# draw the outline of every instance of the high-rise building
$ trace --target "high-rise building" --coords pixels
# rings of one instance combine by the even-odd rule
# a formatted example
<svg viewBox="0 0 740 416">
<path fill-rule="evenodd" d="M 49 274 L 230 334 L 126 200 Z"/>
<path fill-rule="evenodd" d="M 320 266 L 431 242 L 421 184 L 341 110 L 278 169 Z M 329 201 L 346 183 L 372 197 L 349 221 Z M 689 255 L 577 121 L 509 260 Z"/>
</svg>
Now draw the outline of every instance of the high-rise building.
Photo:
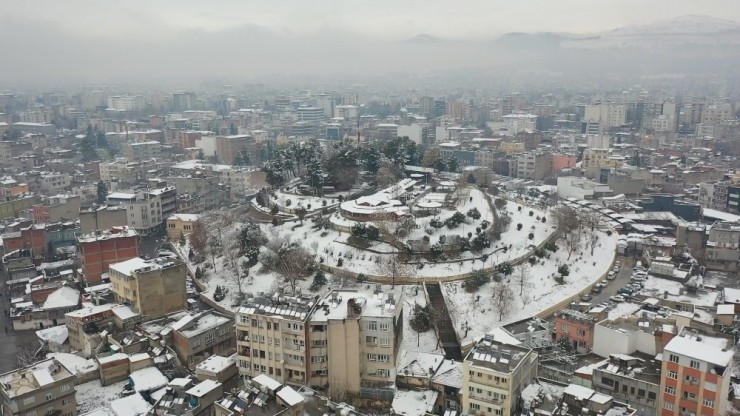
<svg viewBox="0 0 740 416">
<path fill-rule="evenodd" d="M 726 414 L 727 403 L 731 381 L 734 352 L 732 340 L 724 337 L 710 335 L 685 326 L 664 348 L 662 363 L 658 412 L 662 416 L 685 415 L 698 415 L 717 416 Z"/>
<path fill-rule="evenodd" d="M 108 97 L 108 109 L 121 110 L 139 111 L 144 109 L 146 105 L 145 97 L 141 96 L 136 96 L 125 95 L 121 96 L 112 96 Z"/>
</svg>

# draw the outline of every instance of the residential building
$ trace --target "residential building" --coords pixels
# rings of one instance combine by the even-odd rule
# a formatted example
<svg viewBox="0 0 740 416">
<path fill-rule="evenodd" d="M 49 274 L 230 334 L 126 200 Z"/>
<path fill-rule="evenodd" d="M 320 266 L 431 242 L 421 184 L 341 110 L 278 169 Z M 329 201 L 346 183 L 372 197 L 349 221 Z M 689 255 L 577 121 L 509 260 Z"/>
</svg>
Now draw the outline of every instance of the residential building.
<svg viewBox="0 0 740 416">
<path fill-rule="evenodd" d="M 325 119 L 324 110 L 323 108 L 302 105 L 298 107 L 296 111 L 298 120 L 307 122 L 312 123 L 317 123 L 322 121 Z"/>
<path fill-rule="evenodd" d="M 740 260 L 740 225 L 732 222 L 715 222 L 709 229 L 705 252 L 706 267 L 715 270 L 734 271 L 738 270 L 738 263 Z"/>
<path fill-rule="evenodd" d="M 128 222 L 127 215 L 127 211 L 125 206 L 104 206 L 96 206 L 86 209 L 80 210 L 79 214 L 80 224 L 80 233 L 86 234 L 100 230 L 106 230 L 115 227 L 126 226 Z"/>
<path fill-rule="evenodd" d="M 131 162 L 125 159 L 117 159 L 110 162 L 103 162 L 99 164 L 100 174 L 100 179 L 106 183 L 115 182 L 126 185 L 132 185 L 146 178 L 145 171 L 148 169 L 147 164 L 139 162 Z"/>
<path fill-rule="evenodd" d="M 262 374 L 267 375 L 282 383 L 291 383 L 305 385 L 309 382 L 309 358 L 307 346 L 310 341 L 308 337 L 308 321 L 316 306 L 315 297 L 299 296 L 288 296 L 277 294 L 271 298 L 263 298 L 259 297 L 248 299 L 244 306 L 240 307 L 236 314 L 237 364 L 241 378 L 250 379 Z"/>
<path fill-rule="evenodd" d="M 261 374 L 252 379 L 247 387 L 229 395 L 215 403 L 215 416 L 257 415 L 266 416 L 301 416 L 308 413 L 304 403 L 307 399 L 291 387 L 283 384 L 265 374 Z M 325 411 L 317 409 L 320 414 L 329 414 Z M 346 411 L 347 415 L 355 416 L 357 414 Z"/>
<path fill-rule="evenodd" d="M 583 155 L 582 164 L 582 168 L 585 169 L 607 167 L 616 167 L 617 165 L 616 161 L 610 158 L 608 149 L 603 149 L 589 148 L 584 150 Z"/>
<path fill-rule="evenodd" d="M 595 318 L 588 314 L 572 309 L 564 309 L 555 313 L 554 332 L 554 336 L 556 340 L 566 340 L 576 353 L 584 353 L 590 351 L 593 345 L 594 329 L 596 322 Z"/>
<path fill-rule="evenodd" d="M 215 354 L 226 355 L 233 353 L 235 349 L 234 319 L 214 311 L 205 311 L 192 315 L 187 315 L 173 325 L 174 348 L 182 364 L 192 370 L 205 359 Z"/>
<path fill-rule="evenodd" d="M 2 406 L 0 412 L 3 416 L 54 415 L 67 416 L 77 416 L 77 405 L 75 395 L 75 377 L 69 369 L 55 359 L 49 359 L 37 363 L 31 366 L 19 369 L 0 375 L 0 395 L 2 399 Z"/>
<path fill-rule="evenodd" d="M 569 415 L 575 413 L 584 416 L 613 415 L 628 416 L 636 416 L 637 410 L 626 404 L 616 402 L 612 396 L 597 392 L 589 388 L 576 384 L 569 384 L 563 391 L 562 395 L 553 408 L 545 410 L 545 413 L 535 410 L 533 414 Z"/>
<path fill-rule="evenodd" d="M 700 205 L 690 201 L 680 200 L 677 195 L 663 194 L 651 194 L 648 198 L 638 201 L 639 206 L 646 212 L 663 212 L 667 211 L 684 220 L 692 222 L 700 219 L 702 210 Z"/>
<path fill-rule="evenodd" d="M 309 385 L 324 389 L 328 387 L 329 397 L 335 397 L 344 393 L 363 399 L 373 398 L 392 401 L 396 367 L 402 335 L 403 313 L 403 293 L 397 289 L 383 288 L 378 285 L 371 291 L 354 291 L 348 290 L 334 291 L 321 300 L 309 323 L 309 355 L 311 360 Z"/>
<path fill-rule="evenodd" d="M 542 180 L 546 177 L 552 175 L 552 154 L 532 151 L 517 155 L 516 173 L 515 176 L 516 178 L 532 180 Z"/>
<path fill-rule="evenodd" d="M 113 227 L 107 230 L 83 234 L 78 237 L 78 256 L 83 276 L 83 281 L 89 285 L 102 282 L 103 274 L 108 274 L 108 269 L 111 264 L 122 262 L 139 256 L 139 234 L 132 228 L 124 227 Z"/>
<path fill-rule="evenodd" d="M 633 355 L 637 352 L 653 356 L 653 357 L 662 351 L 665 345 L 676 333 L 676 320 L 657 317 L 629 315 L 611 320 L 607 319 L 597 323 L 594 329 L 593 346 L 592 350 L 596 355 L 607 358 L 614 354 Z"/>
<path fill-rule="evenodd" d="M 108 109 L 118 110 L 139 111 L 144 110 L 146 103 L 146 99 L 142 96 L 136 96 L 125 95 L 121 96 L 108 96 Z"/>
<path fill-rule="evenodd" d="M 195 223 L 199 217 L 197 214 L 182 214 L 178 213 L 170 216 L 167 220 L 167 237 L 171 240 L 176 240 L 184 236 L 188 236 L 192 231 Z"/>
<path fill-rule="evenodd" d="M 24 141 L 19 141 L 15 142 L 11 141 L 0 141 L 0 164 L 7 167 L 11 167 L 13 163 L 15 157 L 22 155 L 33 150 L 33 147 L 31 143 Z"/>
<path fill-rule="evenodd" d="M 557 180 L 558 197 L 563 198 L 573 198 L 589 200 L 596 199 L 606 196 L 610 196 L 612 192 L 611 188 L 607 185 L 601 184 L 581 177 L 569 176 L 559 176 Z"/>
<path fill-rule="evenodd" d="M 664 348 L 660 377 L 659 415 L 663 416 L 696 414 L 701 415 L 718 416 L 726 414 L 727 403 L 731 384 L 732 368 L 734 355 L 733 340 L 722 336 L 713 336 L 685 326 Z"/>
<path fill-rule="evenodd" d="M 534 381 L 537 375 L 538 355 L 535 351 L 516 345 L 511 345 L 498 340 L 493 336 L 487 335 L 473 347 L 463 361 L 462 412 L 469 414 L 506 416 L 515 415 L 519 409 L 519 396 L 524 387 Z"/>
<path fill-rule="evenodd" d="M 227 383 L 238 375 L 238 370 L 236 364 L 236 354 L 229 355 L 231 356 L 212 355 L 199 363 L 195 368 L 195 376 L 199 381 L 210 380 L 217 381 L 223 384 Z M 235 347 L 235 342 L 232 343 L 232 348 Z M 233 333 L 235 331 L 229 331 Z"/>
<path fill-rule="evenodd" d="M 56 136 L 56 126 L 47 122 L 17 122 L 12 125 L 12 128 L 24 132 L 34 134 L 42 134 L 47 136 L 52 137 Z"/>
<path fill-rule="evenodd" d="M 599 393 L 607 394 L 623 403 L 629 403 L 630 407 L 635 408 L 642 416 L 656 416 L 658 412 L 658 397 L 662 395 L 660 387 L 661 373 L 661 363 L 653 356 L 640 353 L 635 353 L 630 355 L 620 354 L 610 354 L 608 361 L 593 368 L 592 379 L 592 389 Z"/>
<path fill-rule="evenodd" d="M 41 204 L 34 205 L 32 208 L 33 218 L 36 223 L 52 223 L 69 221 L 78 218 L 81 204 L 79 196 L 64 194 L 60 194 L 44 199 Z"/>
<path fill-rule="evenodd" d="M 127 302 L 133 311 L 141 315 L 143 319 L 155 319 L 176 311 L 187 309 L 186 279 L 187 273 L 185 264 L 175 258 L 159 258 L 148 260 L 138 257 L 134 257 L 128 260 L 110 265 L 109 274 L 112 290 L 118 302 Z"/>
<path fill-rule="evenodd" d="M 172 176 L 165 178 L 168 184 L 174 186 L 177 190 L 177 197 L 178 203 L 177 212 L 182 213 L 197 214 L 214 209 L 229 199 L 223 190 L 228 183 L 221 184 L 219 174 L 208 172 L 193 172 L 185 176 Z M 188 201 L 187 205 L 184 201 Z"/>
<path fill-rule="evenodd" d="M 215 410 L 214 404 L 222 398 L 225 389 L 222 383 L 211 380 L 204 380 L 194 385 L 193 379 L 188 378 L 178 378 L 169 382 L 167 389 L 161 400 L 157 401 L 151 414 L 156 415 L 212 416 Z"/>
<path fill-rule="evenodd" d="M 115 192 L 108 194 L 106 201 L 109 206 L 126 206 L 127 212 L 128 226 L 136 230 L 140 235 L 150 235 L 164 228 L 164 222 L 168 217 L 176 212 L 177 206 L 177 189 L 173 186 L 166 186 L 166 187 L 136 192 Z"/>
<path fill-rule="evenodd" d="M 626 122 L 626 106 L 622 104 L 604 103 L 597 103 L 597 104 L 585 106 L 582 121 L 582 132 L 589 134 L 599 134 L 612 128 L 623 126 Z"/>
<path fill-rule="evenodd" d="M 147 141 L 143 142 L 123 143 L 121 155 L 131 162 L 138 162 L 154 158 L 160 158 L 162 154 L 162 146 L 160 142 L 156 141 Z"/>
</svg>

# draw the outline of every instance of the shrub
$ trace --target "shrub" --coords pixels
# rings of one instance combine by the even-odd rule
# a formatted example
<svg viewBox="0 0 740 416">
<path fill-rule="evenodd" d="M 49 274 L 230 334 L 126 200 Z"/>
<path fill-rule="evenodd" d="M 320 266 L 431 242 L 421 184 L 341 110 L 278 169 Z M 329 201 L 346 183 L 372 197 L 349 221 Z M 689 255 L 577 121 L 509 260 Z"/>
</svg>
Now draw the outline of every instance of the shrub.
<svg viewBox="0 0 740 416">
<path fill-rule="evenodd" d="M 612 231 L 611 230 L 607 230 L 606 234 L 609 236 L 613 235 L 612 234 Z"/>
<path fill-rule="evenodd" d="M 314 292 L 319 290 L 321 286 L 325 285 L 328 281 L 323 271 L 322 270 L 318 270 L 314 276 L 312 283 L 309 289 Z"/>
<path fill-rule="evenodd" d="M 367 281 L 368 279 L 368 278 L 365 274 L 361 273 L 359 273 L 356 279 L 358 283 L 363 283 Z"/>
<path fill-rule="evenodd" d="M 450 217 L 445 220 L 445 224 L 448 228 L 453 229 L 465 222 L 465 217 L 461 212 L 457 211 Z"/>
<path fill-rule="evenodd" d="M 279 225 L 279 221 L 277 217 L 278 216 L 273 216 L 272 219 L 272 225 L 275 226 Z"/>
<path fill-rule="evenodd" d="M 533 240 L 534 238 L 534 233 L 529 233 L 528 235 L 528 239 Z"/>
<path fill-rule="evenodd" d="M 506 200 L 502 198 L 496 198 L 494 201 L 494 207 L 499 210 L 500 210 L 506 206 L 507 204 Z"/>
<path fill-rule="evenodd" d="M 546 222 L 546 218 L 544 215 L 541 219 L 541 222 L 544 223 Z"/>
<path fill-rule="evenodd" d="M 327 201 L 326 200 L 322 200 L 322 207 L 325 207 L 327 205 Z"/>
<path fill-rule="evenodd" d="M 520 231 L 523 227 L 524 226 L 520 223 L 518 223 L 517 226 L 517 231 Z"/>
<path fill-rule="evenodd" d="M 522 206 L 518 206 L 518 211 L 522 212 L 520 211 L 522 211 Z"/>
<path fill-rule="evenodd" d="M 421 333 L 429 331 L 433 327 L 434 317 L 434 313 L 433 309 L 431 305 L 422 306 L 417 303 L 414 306 L 411 317 L 410 321 L 410 325 L 414 331 Z"/>
<path fill-rule="evenodd" d="M 292 201 L 289 199 L 288 198 L 285 202 L 285 206 L 288 207 L 292 204 Z"/>
<path fill-rule="evenodd" d="M 482 270 L 477 270 L 472 273 L 465 281 L 465 290 L 470 293 L 478 291 L 480 287 L 489 282 L 490 282 L 490 275 Z"/>
<path fill-rule="evenodd" d="M 430 248 L 430 252 L 431 256 L 435 259 L 439 257 L 443 252 L 442 247 L 439 243 L 431 245 Z"/>
<path fill-rule="evenodd" d="M 529 212 L 529 216 L 531 217 L 534 216 L 534 213 L 531 209 Z"/>
<path fill-rule="evenodd" d="M 480 228 L 484 230 L 486 230 L 490 224 L 491 223 L 487 220 L 485 220 L 481 222 Z"/>
<path fill-rule="evenodd" d="M 475 220 L 477 220 L 481 218 L 481 215 L 478 209 L 476 208 L 472 208 L 467 212 L 467 216 Z"/>
<path fill-rule="evenodd" d="M 428 235 L 424 235 L 422 239 L 425 242 L 423 243 L 429 244 L 430 240 L 430 237 Z"/>
<path fill-rule="evenodd" d="M 430 226 L 438 229 L 443 227 L 444 225 L 444 223 L 438 219 L 436 218 L 435 218 L 430 221 Z"/>
<path fill-rule="evenodd" d="M 508 263 L 501 263 L 496 266 L 496 270 L 500 273 L 506 276 L 511 275 L 513 272 L 513 267 Z"/>
<path fill-rule="evenodd" d="M 486 234 L 484 233 L 480 233 L 475 236 L 471 242 L 471 244 L 472 248 L 479 251 L 490 247 L 491 243 Z"/>
<path fill-rule="evenodd" d="M 537 262 L 537 258 L 533 256 L 531 256 L 528 258 L 528 262 L 532 265 L 533 265 Z"/>
<path fill-rule="evenodd" d="M 470 242 L 469 240 L 463 238 L 463 239 L 460 240 L 460 245 L 459 250 L 460 252 L 469 251 L 471 247 Z"/>
<path fill-rule="evenodd" d="M 343 263 L 343 259 L 341 258 L 339 258 L 337 262 L 337 267 L 342 267 Z"/>
<path fill-rule="evenodd" d="M 312 206 L 310 203 L 308 204 L 307 205 L 307 210 L 310 210 Z"/>
<path fill-rule="evenodd" d="M 569 275 L 570 274 L 570 270 L 568 265 L 567 264 L 563 264 L 558 268 L 558 272 L 563 278 Z"/>
<path fill-rule="evenodd" d="M 534 254 L 539 258 L 541 258 L 545 257 L 546 253 L 544 249 L 540 248 L 536 250 L 535 250 Z"/>
</svg>

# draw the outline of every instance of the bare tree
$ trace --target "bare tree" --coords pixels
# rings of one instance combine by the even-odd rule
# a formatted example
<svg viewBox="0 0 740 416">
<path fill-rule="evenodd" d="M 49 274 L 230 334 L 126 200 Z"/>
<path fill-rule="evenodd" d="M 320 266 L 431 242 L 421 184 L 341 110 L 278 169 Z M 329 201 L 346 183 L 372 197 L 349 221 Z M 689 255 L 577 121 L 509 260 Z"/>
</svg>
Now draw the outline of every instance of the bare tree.
<svg viewBox="0 0 740 416">
<path fill-rule="evenodd" d="M 288 236 L 277 235 L 276 237 L 268 241 L 265 252 L 260 255 L 260 260 L 266 268 L 279 274 L 289 283 L 293 292 L 295 293 L 298 281 L 307 277 L 313 273 L 316 267 L 314 256 L 299 244 L 290 240 Z"/>
<path fill-rule="evenodd" d="M 43 354 L 43 353 L 39 344 L 35 342 L 28 342 L 18 346 L 18 351 L 15 357 L 15 367 L 16 369 L 27 367 L 35 363 Z"/>
<path fill-rule="evenodd" d="M 564 240 L 568 254 L 568 260 L 571 256 L 580 245 L 583 235 L 583 226 L 580 213 L 576 210 L 567 206 L 561 206 L 552 211 L 553 217 L 557 226 L 557 231 Z"/>
<path fill-rule="evenodd" d="M 510 312 L 513 305 L 514 298 L 514 294 L 509 285 L 502 281 L 494 284 L 493 289 L 493 305 L 498 315 L 499 321 Z"/>
<path fill-rule="evenodd" d="M 203 221 L 199 219 L 194 222 L 191 234 L 189 235 L 190 244 L 193 249 L 200 257 L 205 258 L 208 245 L 208 240 L 209 238 L 207 229 Z"/>
<path fill-rule="evenodd" d="M 526 293 L 521 294 L 520 298 L 522 303 L 522 309 L 525 309 L 527 306 L 532 300 L 532 294 L 531 296 L 530 292 L 524 292 Z"/>
<path fill-rule="evenodd" d="M 588 231 L 588 235 L 591 254 L 593 256 L 595 247 L 599 237 L 599 230 L 605 226 L 604 216 L 598 211 L 589 210 L 591 211 L 580 212 L 580 221 L 584 229 Z"/>
<path fill-rule="evenodd" d="M 531 277 L 532 279 L 530 266 L 525 263 L 521 263 L 517 268 L 513 276 L 515 284 L 519 287 L 520 291 L 519 295 L 521 296 L 526 289 L 532 288 Z"/>
<path fill-rule="evenodd" d="M 387 167 L 383 165 L 378 171 L 376 175 L 376 180 L 379 187 L 385 188 L 393 184 L 397 181 L 397 175 L 392 168 Z"/>
<path fill-rule="evenodd" d="M 395 286 L 396 278 L 403 277 L 414 277 L 416 269 L 411 265 L 405 262 L 405 256 L 400 253 L 395 253 L 383 257 L 379 263 L 377 263 L 376 269 L 381 276 L 390 277 L 393 289 Z"/>
</svg>

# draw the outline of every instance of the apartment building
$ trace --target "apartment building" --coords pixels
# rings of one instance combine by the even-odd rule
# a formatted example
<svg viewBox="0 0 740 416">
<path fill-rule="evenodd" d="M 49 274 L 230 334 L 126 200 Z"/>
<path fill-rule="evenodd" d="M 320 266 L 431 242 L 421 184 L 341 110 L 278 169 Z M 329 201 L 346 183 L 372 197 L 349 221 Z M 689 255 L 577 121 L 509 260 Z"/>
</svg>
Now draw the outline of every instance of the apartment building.
<svg viewBox="0 0 740 416">
<path fill-rule="evenodd" d="M 80 196 L 67 194 L 59 194 L 43 200 L 41 204 L 37 204 L 32 207 L 33 218 L 36 223 L 51 223 L 69 221 L 78 218 L 81 204 Z"/>
<path fill-rule="evenodd" d="M 249 150 L 249 147 L 255 143 L 255 139 L 248 135 L 233 135 L 229 136 L 215 136 L 215 154 L 217 162 L 221 164 L 233 165 L 236 157 L 240 152 Z"/>
<path fill-rule="evenodd" d="M 128 260 L 110 265 L 109 272 L 111 287 L 117 301 L 122 303 L 127 302 L 133 311 L 139 314 L 145 319 L 155 319 L 176 311 L 186 309 L 187 303 L 186 283 L 187 273 L 185 264 L 175 258 L 159 258 L 148 260 L 137 257 Z"/>
<path fill-rule="evenodd" d="M 727 402 L 731 385 L 732 368 L 734 355 L 733 341 L 724 337 L 714 336 L 685 327 L 664 347 L 661 373 L 659 404 L 658 408 L 661 416 L 679 416 L 697 415 L 718 416 L 726 414 Z"/>
<path fill-rule="evenodd" d="M 593 345 L 594 329 L 597 320 L 591 315 L 575 310 L 569 309 L 565 309 L 555 313 L 554 334 L 556 340 L 566 340 L 577 353 L 584 353 L 590 351 Z"/>
<path fill-rule="evenodd" d="M 167 237 L 171 240 L 176 240 L 184 236 L 188 236 L 192 231 L 195 223 L 199 217 L 197 214 L 182 214 L 178 213 L 170 216 L 167 220 Z"/>
<path fill-rule="evenodd" d="M 510 345 L 496 339 L 491 335 L 487 335 L 474 346 L 463 361 L 462 411 L 468 414 L 506 416 L 515 415 L 519 406 L 519 397 L 521 392 L 527 384 L 533 382 L 537 374 L 538 354 L 530 349 L 515 345 Z"/>
<path fill-rule="evenodd" d="M 261 374 L 267 375 L 282 383 L 290 383 L 304 385 L 308 384 L 308 362 L 307 345 L 310 341 L 308 337 L 308 321 L 317 306 L 316 297 L 298 296 L 288 296 L 277 294 L 270 298 L 255 297 L 247 300 L 246 304 L 237 311 L 236 318 L 237 364 L 241 378 L 251 379 Z"/>
<path fill-rule="evenodd" d="M 214 311 L 205 311 L 194 315 L 187 315 L 173 325 L 173 332 L 174 348 L 182 364 L 192 370 L 207 358 L 215 354 L 226 355 L 233 353 L 235 349 L 235 342 L 234 319 Z"/>
<path fill-rule="evenodd" d="M 145 177 L 144 173 L 147 169 L 147 165 L 139 162 L 131 162 L 125 159 L 117 159 L 110 162 L 104 162 L 99 164 L 100 174 L 100 179 L 107 183 L 114 182 L 131 185 L 136 183 Z"/>
<path fill-rule="evenodd" d="M 75 395 L 75 376 L 65 366 L 55 359 L 49 359 L 37 363 L 31 366 L 16 370 L 0 375 L 0 393 L 2 400 L 0 414 L 10 416 L 49 415 L 77 416 L 77 405 Z"/>
<path fill-rule="evenodd" d="M 552 168 L 552 154 L 548 153 L 534 152 L 529 152 L 518 155 L 517 154 L 516 173 L 515 177 L 522 179 L 533 180 L 542 180 L 553 173 Z"/>
<path fill-rule="evenodd" d="M 713 270 L 736 271 L 740 260 L 740 225 L 729 222 L 715 222 L 709 229 L 705 252 L 706 267 Z"/>
<path fill-rule="evenodd" d="M 162 147 L 160 142 L 156 141 L 147 141 L 143 142 L 127 143 L 122 144 L 122 156 L 131 162 L 138 162 L 154 158 L 160 158 L 162 155 Z"/>
<path fill-rule="evenodd" d="M 123 206 L 95 206 L 85 209 L 79 211 L 80 227 L 80 233 L 87 234 L 99 230 L 106 230 L 118 226 L 125 226 L 128 224 L 126 208 Z"/>
<path fill-rule="evenodd" d="M 593 368 L 592 379 L 592 387 L 596 392 L 609 395 L 623 403 L 628 403 L 643 416 L 656 416 L 658 408 L 658 397 L 661 393 L 660 387 L 661 371 L 661 363 L 651 355 L 639 353 L 634 353 L 630 355 L 620 354 L 612 354 L 606 363 Z"/>
<path fill-rule="evenodd" d="M 134 229 L 127 226 L 122 227 L 113 227 L 104 231 L 97 231 L 80 235 L 77 240 L 78 246 L 78 257 L 80 261 L 80 268 L 83 274 L 83 280 L 88 284 L 101 283 L 103 273 L 107 273 L 110 265 L 138 257 L 139 253 L 139 235 Z"/>
<path fill-rule="evenodd" d="M 144 109 L 146 105 L 146 99 L 142 96 L 136 96 L 124 95 L 122 96 L 109 96 L 107 101 L 108 109 L 120 110 L 139 111 Z"/>
<path fill-rule="evenodd" d="M 328 388 L 329 396 L 336 397 L 344 393 L 363 399 L 377 398 L 392 401 L 395 379 L 395 369 L 398 358 L 398 350 L 401 340 L 403 316 L 403 298 L 401 290 L 385 288 L 385 293 L 379 285 L 374 290 L 364 291 L 354 291 L 348 290 L 334 291 L 322 299 L 309 322 L 309 338 L 310 374 L 309 385 L 324 389 Z"/>
<path fill-rule="evenodd" d="M 583 169 L 595 168 L 608 167 L 617 167 L 617 162 L 609 157 L 609 149 L 604 149 L 588 148 L 590 149 L 585 149 L 583 153 L 582 166 Z"/>
<path fill-rule="evenodd" d="M 106 201 L 109 206 L 125 206 L 127 211 L 128 225 L 142 235 L 150 235 L 164 228 L 164 220 L 177 211 L 177 191 L 175 187 L 171 186 L 166 187 L 137 192 L 116 192 L 108 194 Z"/>
<path fill-rule="evenodd" d="M 114 319 L 114 315 L 112 310 L 115 305 L 111 304 L 96 305 L 88 304 L 83 304 L 83 308 L 70 312 L 65 315 L 65 326 L 67 327 L 69 343 L 72 350 L 79 351 L 86 357 L 90 356 L 102 341 L 102 339 L 98 333 L 98 329 L 103 327 Z"/>
</svg>

